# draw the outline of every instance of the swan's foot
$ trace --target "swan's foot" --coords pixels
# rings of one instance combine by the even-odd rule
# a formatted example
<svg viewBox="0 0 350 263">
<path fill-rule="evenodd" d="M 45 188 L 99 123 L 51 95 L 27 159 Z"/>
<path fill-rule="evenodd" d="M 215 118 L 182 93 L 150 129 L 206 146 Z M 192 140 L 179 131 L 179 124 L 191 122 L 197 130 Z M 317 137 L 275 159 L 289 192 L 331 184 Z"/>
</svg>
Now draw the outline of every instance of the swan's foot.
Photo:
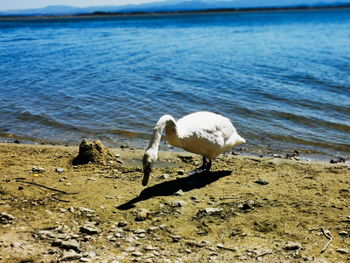
<svg viewBox="0 0 350 263">
<path fill-rule="evenodd" d="M 201 167 L 195 169 L 195 170 L 188 172 L 188 175 L 193 176 L 191 175 L 199 174 L 203 174 L 209 172 L 212 163 L 211 160 L 207 160 L 206 157 L 203 156 L 203 163 Z"/>
</svg>

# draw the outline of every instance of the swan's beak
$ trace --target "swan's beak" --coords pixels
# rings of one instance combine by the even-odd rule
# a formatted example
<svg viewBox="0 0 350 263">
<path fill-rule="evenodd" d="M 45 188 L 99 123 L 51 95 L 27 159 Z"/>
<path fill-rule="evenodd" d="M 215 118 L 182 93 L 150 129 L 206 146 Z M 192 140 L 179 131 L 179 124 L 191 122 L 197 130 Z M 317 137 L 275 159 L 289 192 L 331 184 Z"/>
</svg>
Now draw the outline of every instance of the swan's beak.
<svg viewBox="0 0 350 263">
<path fill-rule="evenodd" d="M 151 168 L 149 164 L 145 169 L 144 167 L 144 176 L 142 181 L 142 185 L 145 186 L 148 184 L 149 178 L 151 172 Z"/>
</svg>

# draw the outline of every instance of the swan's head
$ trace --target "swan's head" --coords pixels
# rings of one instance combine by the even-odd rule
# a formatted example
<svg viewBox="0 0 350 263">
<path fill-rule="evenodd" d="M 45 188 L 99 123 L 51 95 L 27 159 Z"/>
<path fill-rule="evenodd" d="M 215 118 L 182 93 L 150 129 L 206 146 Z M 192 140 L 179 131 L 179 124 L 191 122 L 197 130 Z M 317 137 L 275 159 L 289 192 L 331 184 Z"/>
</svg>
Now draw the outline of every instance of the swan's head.
<svg viewBox="0 0 350 263">
<path fill-rule="evenodd" d="M 157 153 L 151 150 L 147 150 L 144 155 L 142 160 L 143 164 L 143 168 L 144 176 L 142 181 L 142 185 L 145 186 L 148 184 L 149 177 L 152 170 L 153 164 L 157 159 Z"/>
</svg>

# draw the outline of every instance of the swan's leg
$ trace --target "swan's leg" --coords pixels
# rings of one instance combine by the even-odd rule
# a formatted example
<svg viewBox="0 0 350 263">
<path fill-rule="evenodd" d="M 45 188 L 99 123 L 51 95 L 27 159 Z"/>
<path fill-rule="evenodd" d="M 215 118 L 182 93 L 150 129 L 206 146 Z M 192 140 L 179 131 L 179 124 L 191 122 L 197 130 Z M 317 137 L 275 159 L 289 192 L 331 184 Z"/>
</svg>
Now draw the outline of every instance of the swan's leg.
<svg viewBox="0 0 350 263">
<path fill-rule="evenodd" d="M 189 172 L 188 175 L 200 174 L 208 172 L 210 168 L 212 163 L 210 159 L 209 162 L 206 157 L 203 156 L 203 163 L 201 167 L 197 168 L 194 170 Z"/>
</svg>

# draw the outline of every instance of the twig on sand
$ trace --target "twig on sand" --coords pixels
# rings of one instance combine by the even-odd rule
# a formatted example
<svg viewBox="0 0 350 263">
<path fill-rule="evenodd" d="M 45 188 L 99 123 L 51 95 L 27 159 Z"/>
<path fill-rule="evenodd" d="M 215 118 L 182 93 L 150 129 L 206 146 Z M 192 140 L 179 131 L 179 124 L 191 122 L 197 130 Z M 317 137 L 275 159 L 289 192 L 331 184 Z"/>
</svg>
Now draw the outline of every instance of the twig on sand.
<svg viewBox="0 0 350 263">
<path fill-rule="evenodd" d="M 140 168 L 134 168 L 136 169 L 122 170 L 122 172 L 123 174 L 128 173 L 138 172 L 142 172 L 142 169 Z"/>
<path fill-rule="evenodd" d="M 333 237 L 330 231 L 324 228 L 321 228 L 322 232 L 329 240 L 325 246 L 321 251 L 321 253 L 324 253 L 332 241 L 333 239 Z"/>
<path fill-rule="evenodd" d="M 57 197 L 58 193 L 56 194 L 57 193 L 51 195 L 51 199 L 55 199 L 54 200 L 68 203 L 71 202 L 69 200 L 59 199 L 61 198 Z"/>
<path fill-rule="evenodd" d="M 242 197 L 238 196 L 240 197 L 222 197 L 218 198 L 221 200 L 225 200 L 234 199 L 232 200 L 242 199 Z"/>
<path fill-rule="evenodd" d="M 72 195 L 78 194 L 78 192 L 70 193 L 66 192 L 62 190 L 57 189 L 50 187 L 34 182 L 30 181 L 26 181 L 20 178 L 16 178 L 16 182 L 24 183 L 33 185 L 43 188 L 53 191 L 57 192 L 61 194 Z"/>
</svg>

